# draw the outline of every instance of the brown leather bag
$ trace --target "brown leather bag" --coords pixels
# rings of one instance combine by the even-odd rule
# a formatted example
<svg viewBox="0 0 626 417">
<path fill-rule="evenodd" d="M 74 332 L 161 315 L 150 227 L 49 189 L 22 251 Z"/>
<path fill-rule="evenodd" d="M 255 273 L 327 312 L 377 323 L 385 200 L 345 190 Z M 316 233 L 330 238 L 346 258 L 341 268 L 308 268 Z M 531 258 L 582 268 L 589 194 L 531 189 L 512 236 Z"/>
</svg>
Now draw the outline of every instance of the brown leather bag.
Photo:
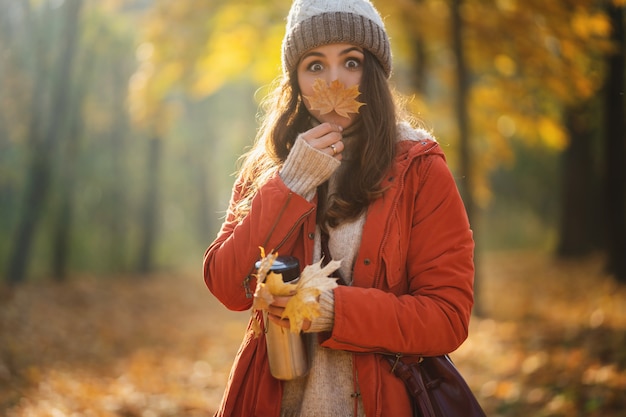
<svg viewBox="0 0 626 417">
<path fill-rule="evenodd" d="M 468 385 L 451 360 L 447 355 L 432 357 L 421 357 L 412 362 L 410 358 L 392 357 L 388 356 L 387 359 L 392 367 L 392 372 L 404 381 L 413 404 L 413 417 L 487 417 Z"/>
</svg>

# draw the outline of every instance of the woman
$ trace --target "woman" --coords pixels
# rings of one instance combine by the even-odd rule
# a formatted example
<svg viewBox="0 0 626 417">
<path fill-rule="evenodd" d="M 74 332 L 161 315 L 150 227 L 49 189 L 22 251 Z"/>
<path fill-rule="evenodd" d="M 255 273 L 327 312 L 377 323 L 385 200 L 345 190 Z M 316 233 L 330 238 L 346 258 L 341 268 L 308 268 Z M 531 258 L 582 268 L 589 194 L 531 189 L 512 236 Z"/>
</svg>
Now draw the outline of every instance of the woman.
<svg viewBox="0 0 626 417">
<path fill-rule="evenodd" d="M 368 0 L 296 0 L 291 7 L 282 48 L 283 82 L 269 101 L 267 114 L 252 150 L 246 155 L 236 183 L 225 222 L 204 256 L 204 277 L 208 288 L 228 308 L 239 311 L 250 309 L 256 284 L 253 274 L 260 247 L 298 258 L 303 266 L 321 260 L 324 246 L 334 259 L 341 259 L 341 285 L 320 295 L 321 316 L 303 326 L 309 340 L 310 370 L 305 377 L 281 382 L 270 375 L 264 336 L 256 337 L 250 325 L 234 363 L 218 416 L 411 416 L 411 405 L 402 381 L 392 373 L 384 355 L 438 355 L 452 352 L 466 339 L 473 300 L 473 241 L 465 210 L 439 145 L 427 132 L 400 120 L 388 82 L 391 71 L 390 45 L 381 17 Z M 318 78 L 328 84 L 339 81 L 347 88 L 358 86 L 360 108 L 347 114 L 337 111 L 324 112 L 312 103 Z M 268 308 L 270 319 L 288 328 L 289 323 L 280 319 L 285 303 L 281 298 Z"/>
</svg>

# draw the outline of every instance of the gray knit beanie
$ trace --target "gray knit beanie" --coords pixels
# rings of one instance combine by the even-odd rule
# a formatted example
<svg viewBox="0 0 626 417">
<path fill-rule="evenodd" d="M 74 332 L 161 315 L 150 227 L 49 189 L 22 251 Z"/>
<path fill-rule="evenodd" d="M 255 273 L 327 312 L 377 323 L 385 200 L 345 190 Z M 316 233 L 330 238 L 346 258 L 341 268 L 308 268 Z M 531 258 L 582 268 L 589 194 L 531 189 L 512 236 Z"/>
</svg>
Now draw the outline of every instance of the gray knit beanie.
<svg viewBox="0 0 626 417">
<path fill-rule="evenodd" d="M 381 16 L 369 0 L 294 0 L 287 19 L 286 33 L 282 45 L 282 63 L 284 72 L 289 73 L 294 70 L 303 54 L 312 48 L 333 43 L 346 43 L 353 44 L 368 50 L 376 56 L 383 68 L 388 78 L 391 74 L 392 60 L 389 40 Z"/>
</svg>

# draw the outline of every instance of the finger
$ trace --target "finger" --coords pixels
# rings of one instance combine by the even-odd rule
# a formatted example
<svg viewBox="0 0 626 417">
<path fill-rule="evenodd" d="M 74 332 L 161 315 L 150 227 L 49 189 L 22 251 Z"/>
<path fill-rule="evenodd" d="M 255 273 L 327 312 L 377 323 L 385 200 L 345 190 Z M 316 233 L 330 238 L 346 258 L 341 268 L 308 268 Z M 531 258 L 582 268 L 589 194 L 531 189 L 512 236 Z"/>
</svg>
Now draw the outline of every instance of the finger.
<svg viewBox="0 0 626 417">
<path fill-rule="evenodd" d="M 332 143 L 327 147 L 326 152 L 330 154 L 332 156 L 336 157 L 340 160 L 341 154 L 345 148 L 345 146 L 342 141 L 338 141 L 333 143 Z"/>
<path fill-rule="evenodd" d="M 268 314 L 280 317 L 282 316 L 284 311 L 284 307 L 282 307 L 270 305 L 268 308 Z"/>
<path fill-rule="evenodd" d="M 342 127 L 334 124 L 328 123 L 324 123 L 312 128 L 301 135 L 304 140 L 308 143 L 311 144 L 316 141 L 326 137 L 327 135 L 331 135 L 330 138 L 336 137 L 335 141 L 341 138 Z"/>
<path fill-rule="evenodd" d="M 310 129 L 307 133 L 310 133 L 312 137 L 319 137 L 332 132 L 336 132 L 341 133 L 343 129 L 341 126 L 331 123 L 325 122 Z"/>
<path fill-rule="evenodd" d="M 331 132 L 317 138 L 304 139 L 310 146 L 314 148 L 319 150 L 323 150 L 331 145 L 341 141 L 342 137 L 341 133 L 335 132 Z"/>
<path fill-rule="evenodd" d="M 291 300 L 292 296 L 274 296 L 271 305 L 277 307 L 285 307 L 290 300 Z"/>
<path fill-rule="evenodd" d="M 280 326 L 281 327 L 289 329 L 290 327 L 290 321 L 287 319 L 281 319 L 280 316 L 276 316 L 274 315 L 268 314 L 268 319 L 273 323 Z"/>
</svg>

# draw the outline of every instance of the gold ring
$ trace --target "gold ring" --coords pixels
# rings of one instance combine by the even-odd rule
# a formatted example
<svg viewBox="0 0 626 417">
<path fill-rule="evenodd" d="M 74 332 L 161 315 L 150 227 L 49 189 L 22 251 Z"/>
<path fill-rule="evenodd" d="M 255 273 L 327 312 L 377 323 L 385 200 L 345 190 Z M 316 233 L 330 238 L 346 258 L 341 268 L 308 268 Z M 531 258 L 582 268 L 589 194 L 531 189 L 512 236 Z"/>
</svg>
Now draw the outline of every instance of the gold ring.
<svg viewBox="0 0 626 417">
<path fill-rule="evenodd" d="M 333 152 L 333 156 L 334 156 L 338 153 L 337 152 L 335 144 L 331 144 L 330 146 Z"/>
</svg>

